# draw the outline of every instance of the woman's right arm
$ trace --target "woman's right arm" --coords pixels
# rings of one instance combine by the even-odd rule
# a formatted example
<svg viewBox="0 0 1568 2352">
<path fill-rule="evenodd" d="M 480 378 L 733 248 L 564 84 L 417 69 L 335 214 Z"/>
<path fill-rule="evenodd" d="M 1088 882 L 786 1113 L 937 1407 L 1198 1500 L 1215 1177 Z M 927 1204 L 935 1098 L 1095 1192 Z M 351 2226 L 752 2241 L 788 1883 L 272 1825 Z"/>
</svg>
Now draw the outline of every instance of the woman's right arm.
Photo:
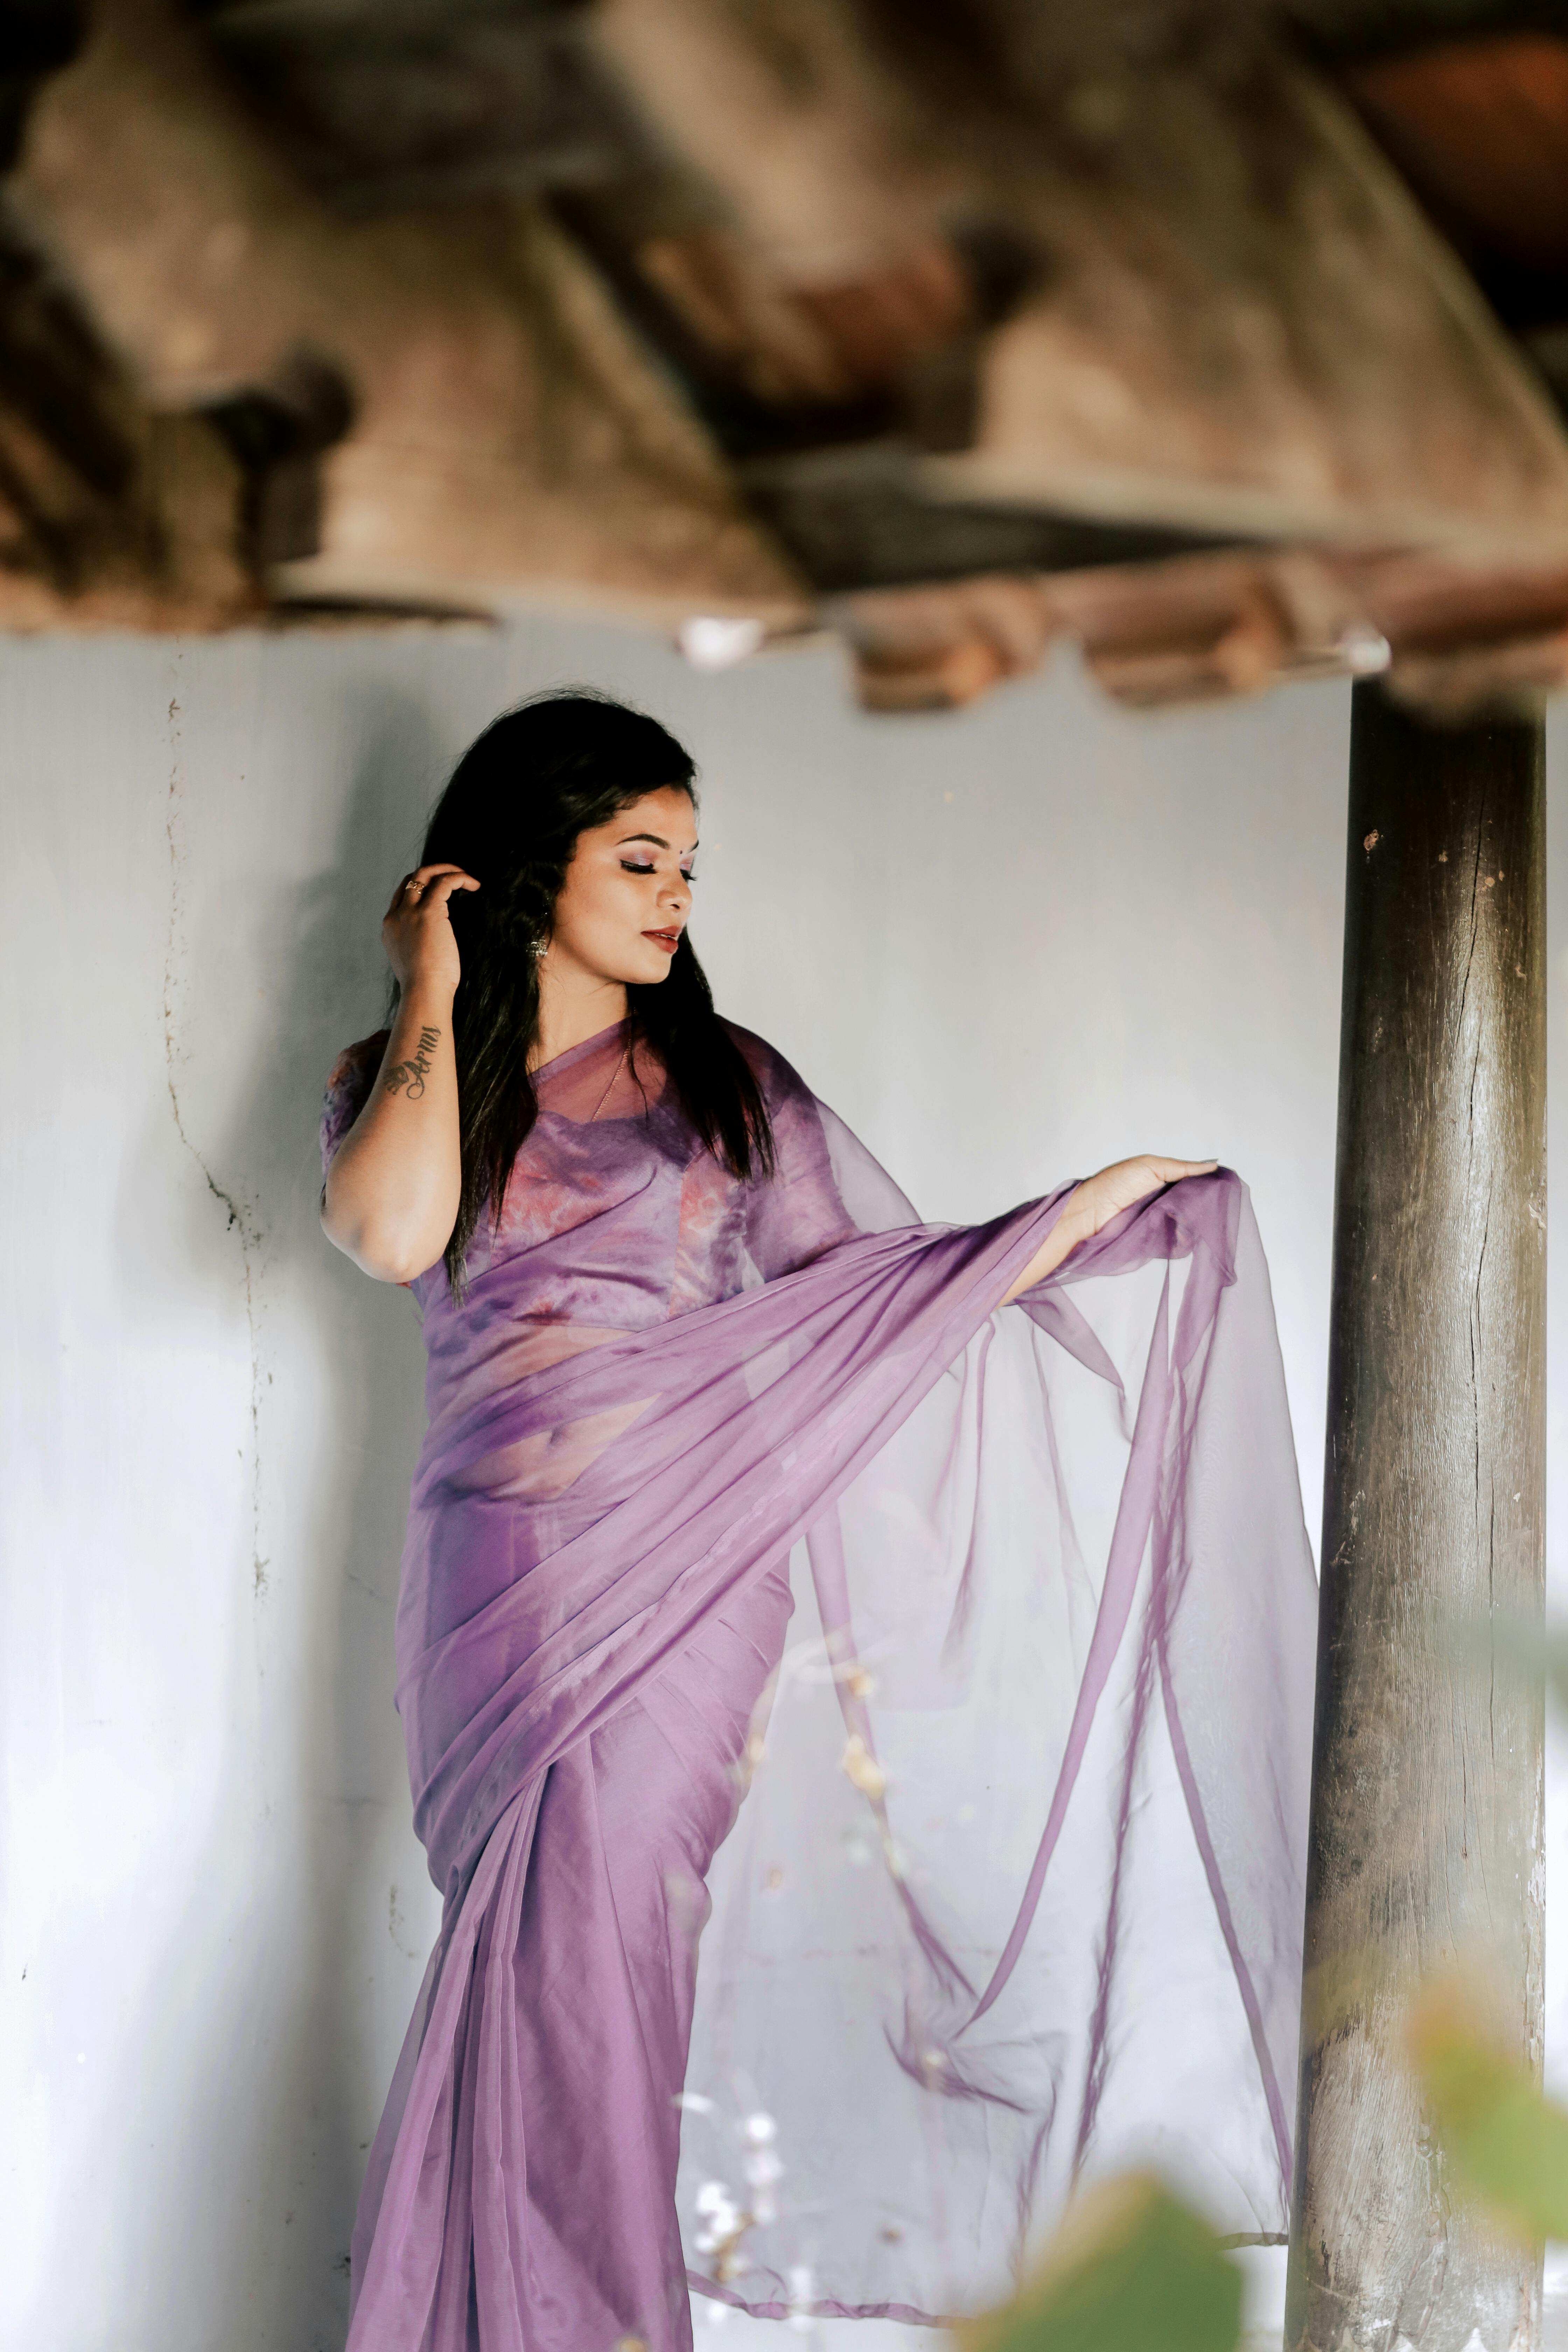
<svg viewBox="0 0 1568 2352">
<path fill-rule="evenodd" d="M 322 1195 L 321 1222 L 328 1237 L 365 1272 L 378 1280 L 405 1284 L 431 1268 L 441 1257 L 457 1220 L 461 1185 L 458 1106 L 451 1010 L 461 967 L 446 903 L 454 889 L 478 889 L 479 884 L 455 866 L 423 866 L 399 885 L 383 926 L 383 939 L 401 992 L 396 1017 L 368 1101 L 331 1161 Z"/>
</svg>

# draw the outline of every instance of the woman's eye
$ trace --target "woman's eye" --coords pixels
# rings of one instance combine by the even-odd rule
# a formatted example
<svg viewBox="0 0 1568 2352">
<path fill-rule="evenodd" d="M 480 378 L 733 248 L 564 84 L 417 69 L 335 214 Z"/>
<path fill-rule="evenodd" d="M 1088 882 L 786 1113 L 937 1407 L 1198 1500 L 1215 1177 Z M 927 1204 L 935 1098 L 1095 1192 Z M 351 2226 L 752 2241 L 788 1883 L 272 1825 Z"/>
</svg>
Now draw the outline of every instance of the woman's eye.
<svg viewBox="0 0 1568 2352">
<path fill-rule="evenodd" d="M 648 875 L 652 874 L 658 869 L 651 864 L 623 860 L 620 862 L 624 870 L 633 874 Z"/>
</svg>

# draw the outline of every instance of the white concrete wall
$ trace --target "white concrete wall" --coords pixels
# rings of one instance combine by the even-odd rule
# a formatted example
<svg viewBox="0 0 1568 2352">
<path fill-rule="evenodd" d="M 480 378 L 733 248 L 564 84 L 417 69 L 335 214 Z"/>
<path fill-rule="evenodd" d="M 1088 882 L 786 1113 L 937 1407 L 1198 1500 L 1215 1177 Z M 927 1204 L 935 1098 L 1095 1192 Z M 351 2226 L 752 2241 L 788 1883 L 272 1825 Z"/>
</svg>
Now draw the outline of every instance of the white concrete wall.
<svg viewBox="0 0 1568 2352">
<path fill-rule="evenodd" d="M 540 623 L 513 629 L 0 646 L 0 908 L 7 1050 L 0 1163 L 9 1297 L 3 1364 L 5 1893 L 0 1931 L 1 2352 L 310 2352 L 340 2343 L 356 2178 L 437 1914 L 412 1835 L 392 1686 L 391 1622 L 403 1508 L 420 1429 L 420 1345 L 411 1306 L 358 1276 L 317 1232 L 314 1119 L 333 1051 L 380 1018 L 379 915 L 452 756 L 495 710 L 549 682 L 585 679 L 641 700 L 692 742 L 706 784 L 697 937 L 726 1010 L 774 1039 L 934 1216 L 978 1217 L 1139 1146 L 1224 1156 L 1250 1178 L 1270 1251 L 1310 1507 L 1318 1514 L 1337 1034 L 1347 696 L 1332 687 L 1151 725 L 1114 715 L 1064 669 L 959 719 L 872 722 L 856 715 L 826 651 L 703 679 L 634 635 Z"/>
</svg>

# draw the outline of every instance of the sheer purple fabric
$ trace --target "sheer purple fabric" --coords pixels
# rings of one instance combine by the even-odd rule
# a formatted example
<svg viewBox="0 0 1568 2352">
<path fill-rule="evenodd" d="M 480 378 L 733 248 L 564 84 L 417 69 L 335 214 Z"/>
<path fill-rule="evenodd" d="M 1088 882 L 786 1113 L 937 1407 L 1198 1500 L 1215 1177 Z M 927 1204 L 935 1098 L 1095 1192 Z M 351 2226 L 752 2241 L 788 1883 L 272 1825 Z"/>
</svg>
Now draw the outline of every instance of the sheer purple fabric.
<svg viewBox="0 0 1568 2352">
<path fill-rule="evenodd" d="M 1241 2235 L 1282 2229 L 1293 2088 L 1314 1594 L 1263 1260 L 1243 1187 L 1228 1172 L 1171 1188 L 1084 1246 L 1015 1314 L 995 1310 L 1071 1188 L 973 1229 L 922 1225 L 882 1171 L 771 1048 L 737 1030 L 774 1118 L 777 1179 L 742 1186 L 715 1161 L 616 1028 L 550 1064 L 500 1220 L 476 1241 L 460 1308 L 439 1268 L 421 1278 L 431 1418 L 412 1496 L 397 1626 L 399 1685 L 417 1826 L 445 1905 L 442 1928 L 370 2160 L 354 2237 L 353 2352 L 578 2352 L 689 2345 L 689 2288 L 773 2315 L 806 2309 L 935 2319 L 996 2294 L 1086 2169 L 1152 2159 Z M 363 1101 L 383 1040 L 340 1061 L 323 1121 L 328 1158 Z"/>
</svg>

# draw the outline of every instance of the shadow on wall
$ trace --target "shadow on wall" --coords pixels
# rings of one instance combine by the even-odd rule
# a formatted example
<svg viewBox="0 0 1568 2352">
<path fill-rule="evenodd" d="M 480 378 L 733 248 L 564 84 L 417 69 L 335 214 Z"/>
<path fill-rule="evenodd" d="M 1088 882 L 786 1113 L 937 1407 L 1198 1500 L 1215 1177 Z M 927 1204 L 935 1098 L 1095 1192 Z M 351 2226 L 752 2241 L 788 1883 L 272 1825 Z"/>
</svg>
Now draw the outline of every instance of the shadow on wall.
<svg viewBox="0 0 1568 2352">
<path fill-rule="evenodd" d="M 356 763 L 332 867 L 258 911 L 256 961 L 278 975 L 273 1011 L 237 1113 L 209 1148 L 183 1108 L 181 1023 L 206 992 L 230 996 L 237 941 L 213 935 L 188 950 L 181 937 L 178 763 L 171 791 L 172 965 L 165 991 L 172 1113 L 213 1198 L 213 1216 L 188 1222 L 193 1270 L 204 1290 L 218 1276 L 217 1246 L 241 1255 L 251 1361 L 253 1460 L 247 1464 L 252 1602 L 249 1643 L 230 1618 L 231 1723 L 259 1714 L 262 1790 L 237 1787 L 248 1746 L 231 1730 L 214 1836 L 254 1838 L 258 1866 L 247 1895 L 258 1932 L 230 1941 L 224 1998 L 193 1983 L 185 2015 L 205 2023 L 206 2047 L 185 2052 L 187 2147 L 219 2148 L 240 2127 L 252 2140 L 245 2173 L 260 2192 L 233 2215 L 230 2243 L 214 2251 L 208 2285 L 219 2307 L 245 2315 L 237 2335 L 255 2345 L 336 2347 L 346 2324 L 349 2240 L 365 2154 L 429 1944 L 434 1892 L 410 1870 L 407 1780 L 395 1713 L 393 1625 L 408 1487 L 423 1429 L 423 1357 L 412 1300 L 360 1275 L 320 1233 L 317 1124 L 326 1076 L 341 1047 L 381 1025 L 387 982 L 379 924 L 395 877 L 415 862 L 425 821 L 449 762 L 424 709 L 394 691 L 361 688 L 343 713 Z M 150 2293 L 172 2314 L 186 2303 L 192 2266 L 187 2217 L 164 2211 L 148 2255 Z M 279 1904 L 297 1927 L 288 1983 L 277 1981 L 277 1924 L 254 1907 Z M 175 1938 L 170 1965 L 189 1969 L 203 1946 L 200 1869 L 188 1916 L 196 1936 Z M 278 1432 L 280 1462 L 310 1466 L 308 1497 L 271 1477 L 268 1440 Z M 300 1443 L 301 1402 L 279 1385 L 289 1375 L 318 1387 L 319 1423 Z M 234 2085 L 249 2073 L 266 2087 L 267 2106 L 236 2116 Z"/>
</svg>

